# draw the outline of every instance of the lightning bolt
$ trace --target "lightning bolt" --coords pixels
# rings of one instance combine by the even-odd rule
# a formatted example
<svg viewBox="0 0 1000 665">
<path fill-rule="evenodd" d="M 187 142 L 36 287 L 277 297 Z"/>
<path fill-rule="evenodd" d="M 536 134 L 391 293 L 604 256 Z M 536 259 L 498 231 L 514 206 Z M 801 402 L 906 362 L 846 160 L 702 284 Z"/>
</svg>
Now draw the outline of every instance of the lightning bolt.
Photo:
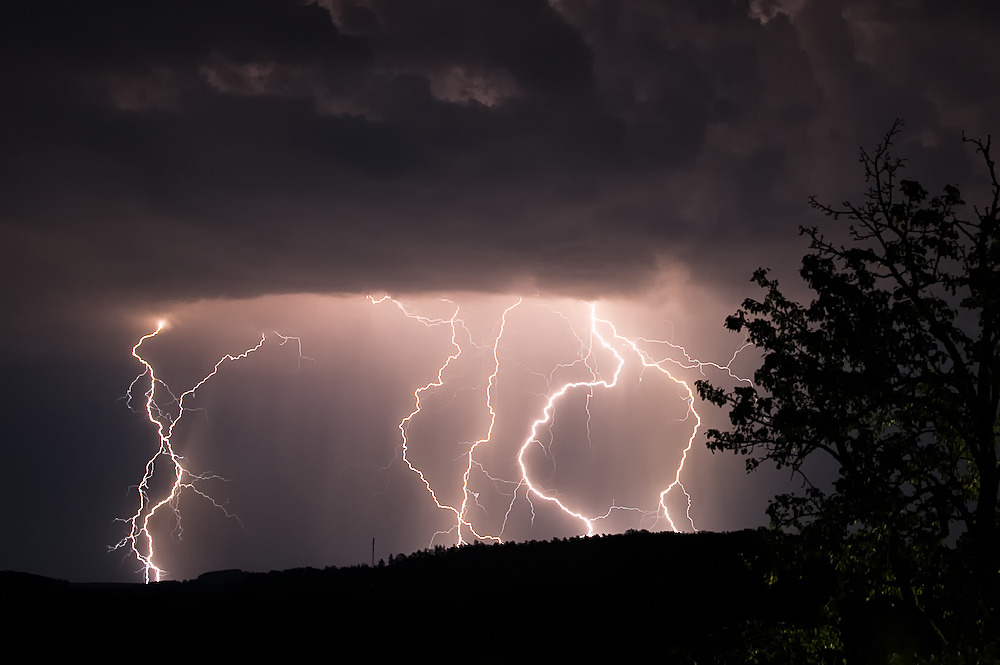
<svg viewBox="0 0 1000 665">
<path fill-rule="evenodd" d="M 685 519 L 691 530 L 698 530 L 691 513 L 693 500 L 682 481 L 688 456 L 702 425 L 691 386 L 674 372 L 717 370 L 736 380 L 751 383 L 733 372 L 732 365 L 748 343 L 738 347 L 727 364 L 700 361 L 672 341 L 623 336 L 609 319 L 598 316 L 596 303 L 587 303 L 589 314 L 586 332 L 579 331 L 571 319 L 548 304 L 514 299 L 504 308 L 487 339 L 477 341 L 462 315 L 462 306 L 450 300 L 440 299 L 450 307 L 450 317 L 423 316 L 388 295 L 367 298 L 373 306 L 391 302 L 406 317 L 427 328 L 447 330 L 450 350 L 433 377 L 413 390 L 413 408 L 398 422 L 400 459 L 419 480 L 438 509 L 451 513 L 451 527 L 432 533 L 429 547 L 440 537 L 451 535 L 456 546 L 473 540 L 503 542 L 516 505 L 525 500 L 534 523 L 537 505 L 551 505 L 589 536 L 595 534 L 598 523 L 619 511 L 636 513 L 640 524 L 655 527 L 663 522 L 673 531 L 681 530 L 666 501 L 675 490 L 684 495 Z M 672 422 L 691 423 L 678 463 L 665 474 L 664 486 L 646 508 L 619 504 L 614 499 L 603 513 L 591 514 L 555 492 L 534 476 L 529 459 L 532 450 L 540 449 L 556 472 L 556 456 L 553 449 L 556 410 L 573 392 L 584 397 L 586 440 L 594 456 L 591 403 L 597 393 L 620 389 L 624 369 L 629 363 L 638 368 L 637 386 L 647 371 L 656 373 L 678 386 L 685 409 L 684 416 Z M 142 346 L 165 329 L 162 321 L 153 332 L 143 335 L 131 349 L 143 370 L 129 385 L 125 398 L 130 409 L 136 401 L 157 433 L 158 447 L 148 460 L 136 489 L 138 504 L 132 516 L 118 520 L 128 525 L 128 533 L 110 550 L 124 550 L 140 564 L 144 582 L 159 581 L 167 574 L 157 558 L 152 524 L 158 512 L 173 516 L 175 537 L 180 538 L 183 533 L 179 501 L 183 493 L 197 494 L 231 519 L 240 519 L 200 487 L 205 481 L 224 480 L 218 475 L 193 472 L 173 444 L 176 429 L 186 412 L 198 410 L 188 404 L 200 389 L 228 363 L 239 361 L 263 348 L 270 334 L 262 334 L 255 344 L 238 354 L 223 355 L 205 376 L 183 393 L 175 394 L 140 353 Z M 424 401 L 454 378 L 459 360 L 465 353 L 482 358 L 486 367 L 483 406 L 488 416 L 479 439 L 462 444 L 459 492 L 448 501 L 413 458 L 411 425 L 425 415 Z M 514 365 L 544 383 L 544 392 L 528 392 L 543 401 L 534 418 L 527 419 L 511 459 L 513 478 L 506 478 L 489 470 L 479 454 L 493 445 L 499 418 L 497 397 L 505 383 L 501 383 L 502 368 Z M 546 374 L 504 355 L 503 349 L 512 314 L 533 304 L 546 309 L 570 329 L 572 360 L 555 363 Z M 500 496 L 506 496 L 502 519 L 494 518 L 494 532 L 482 526 L 477 515 L 488 514 L 477 485 L 483 477 Z M 304 359 L 301 338 L 272 333 L 279 346 L 293 341 L 298 347 L 298 364 Z M 153 492 L 153 479 L 165 467 L 170 483 L 164 491 Z M 664 351 L 657 357 L 651 349 Z"/>
<path fill-rule="evenodd" d="M 123 549 L 131 553 L 142 567 L 144 582 L 160 581 L 166 571 L 154 562 L 155 551 L 150 522 L 161 509 L 168 508 L 174 517 L 174 533 L 179 539 L 183 533 L 179 500 L 184 491 L 189 491 L 205 499 L 228 517 L 240 521 L 237 516 L 197 486 L 199 482 L 224 479 L 217 475 L 196 473 L 185 466 L 183 457 L 176 452 L 172 440 L 176 427 L 187 411 L 195 410 L 185 405 L 186 400 L 193 399 L 200 388 L 219 372 L 224 363 L 238 361 L 261 349 L 268 338 L 263 333 L 258 342 L 238 355 L 226 354 L 214 366 L 211 371 L 193 386 L 179 395 L 175 395 L 164 381 L 157 376 L 152 364 L 139 354 L 140 347 L 147 341 L 157 336 L 166 326 L 166 321 L 160 321 L 155 331 L 142 336 L 132 348 L 132 355 L 143 367 L 143 371 L 132 381 L 126 392 L 126 404 L 131 408 L 135 397 L 134 390 L 146 377 L 143 409 L 148 420 L 156 430 L 159 441 L 158 449 L 146 462 L 144 475 L 136 488 L 138 496 L 138 507 L 131 517 L 118 519 L 129 526 L 128 534 L 109 549 L 113 551 Z M 157 500 L 151 496 L 151 483 L 162 460 L 173 470 L 173 479 L 167 492 Z M 298 362 L 309 357 L 302 355 L 301 339 L 274 332 L 281 346 L 293 340 L 298 344 Z M 170 399 L 157 401 L 160 389 Z"/>
<path fill-rule="evenodd" d="M 435 536 L 453 531 L 457 532 L 457 544 L 466 543 L 462 533 L 463 526 L 477 539 L 501 542 L 499 537 L 477 532 L 467 517 L 470 495 L 469 480 L 473 467 L 477 465 L 474 456 L 475 450 L 490 440 L 496 420 L 496 413 L 491 402 L 499 367 L 498 349 L 506 323 L 507 314 L 519 304 L 521 300 L 504 310 L 501 320 L 500 328 L 493 345 L 493 370 L 488 380 L 487 397 L 487 406 L 490 412 L 490 424 L 485 437 L 471 444 L 466 454 L 467 464 L 463 473 L 462 500 L 457 507 L 441 501 L 423 471 L 413 464 L 409 456 L 409 442 L 407 434 L 409 424 L 421 411 L 421 398 L 427 391 L 444 386 L 444 373 L 463 351 L 457 340 L 459 326 L 469 333 L 463 321 L 458 319 L 460 308 L 457 304 L 450 319 L 434 319 L 418 315 L 410 311 L 401 303 L 386 295 L 377 300 L 369 295 L 372 304 L 379 304 L 389 299 L 408 317 L 428 326 L 449 325 L 451 332 L 451 344 L 454 350 L 439 369 L 436 378 L 414 390 L 414 410 L 400 421 L 398 428 L 401 436 L 401 457 L 410 470 L 417 474 L 438 508 L 452 512 L 456 519 L 456 524 L 449 531 L 437 532 Z"/>
<path fill-rule="evenodd" d="M 531 423 L 516 455 L 519 477 L 513 480 L 492 476 L 475 456 L 477 451 L 491 443 L 498 416 L 494 403 L 500 369 L 499 351 L 510 313 L 525 302 L 520 298 L 503 311 L 491 347 L 491 368 L 486 387 L 485 406 L 489 413 L 489 422 L 484 436 L 471 444 L 464 456 L 460 500 L 450 503 L 443 501 L 425 474 L 410 458 L 409 427 L 423 412 L 423 400 L 428 392 L 445 386 L 447 372 L 464 351 L 458 335 L 460 328 L 472 345 L 472 335 L 459 315 L 462 308 L 456 304 L 450 319 L 432 318 L 417 314 L 387 294 L 379 299 L 369 296 L 372 305 L 390 301 L 407 317 L 429 327 L 446 326 L 450 328 L 452 350 L 432 380 L 414 390 L 414 409 L 399 422 L 401 459 L 419 478 L 437 507 L 453 514 L 453 527 L 433 533 L 429 546 L 441 535 L 454 534 L 457 546 L 467 542 L 466 537 L 501 542 L 512 511 L 521 495 L 528 502 L 534 520 L 536 500 L 555 506 L 570 519 L 580 522 L 587 536 L 595 533 L 597 521 L 607 519 L 615 511 L 633 511 L 640 514 L 642 524 L 652 520 L 654 527 L 663 519 L 675 533 L 679 530 L 666 505 L 667 496 L 678 488 L 686 499 L 685 517 L 691 529 L 698 530 L 691 515 L 692 499 L 681 480 L 687 458 L 702 424 L 701 418 L 696 409 L 694 393 L 688 383 L 671 372 L 669 368 L 704 371 L 709 368 L 725 372 L 738 381 L 751 382 L 732 373 L 732 364 L 749 343 L 740 346 L 726 365 L 696 360 L 681 346 L 665 340 L 631 339 L 620 334 L 612 322 L 598 317 L 596 304 L 590 303 L 589 332 L 585 339 L 576 332 L 570 319 L 548 305 L 544 305 L 567 323 L 579 346 L 576 361 L 557 364 L 547 376 L 531 370 L 532 374 L 543 376 L 549 389 L 539 416 Z M 550 448 L 542 443 L 538 432 L 547 427 L 550 443 L 554 436 L 552 430 L 557 404 L 573 391 L 586 391 L 587 440 L 593 450 L 590 431 L 590 404 L 595 390 L 614 390 L 618 385 L 628 356 L 641 364 L 640 382 L 645 371 L 657 371 L 681 388 L 686 406 L 684 421 L 692 420 L 693 426 L 667 486 L 659 492 L 655 508 L 648 509 L 612 504 L 604 514 L 588 516 L 544 488 L 532 476 L 525 456 L 534 445 L 555 462 Z M 470 505 L 479 506 L 479 494 L 470 488 L 472 469 L 478 469 L 494 485 L 514 486 L 499 533 L 491 534 L 475 527 L 469 513 Z M 556 371 L 584 366 L 590 374 L 590 379 L 565 382 L 553 389 Z M 615 359 L 614 371 L 607 377 L 600 373 L 595 352 L 599 346 Z M 666 347 L 680 354 L 682 359 L 667 356 L 657 359 L 640 345 Z"/>
</svg>

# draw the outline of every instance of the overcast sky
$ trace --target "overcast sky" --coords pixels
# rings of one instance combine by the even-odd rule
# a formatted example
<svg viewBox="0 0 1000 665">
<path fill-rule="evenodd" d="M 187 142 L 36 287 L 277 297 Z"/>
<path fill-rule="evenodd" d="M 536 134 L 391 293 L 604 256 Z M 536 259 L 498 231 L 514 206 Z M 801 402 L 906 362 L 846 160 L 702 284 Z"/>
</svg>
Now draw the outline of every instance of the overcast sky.
<svg viewBox="0 0 1000 665">
<path fill-rule="evenodd" d="M 470 338 L 433 411 L 412 425 L 435 487 L 453 493 L 455 449 L 482 436 L 494 345 L 503 310 L 525 295 L 500 346 L 497 391 L 506 441 L 488 461 L 508 475 L 513 454 L 552 387 L 531 382 L 579 356 L 591 300 L 629 336 L 671 340 L 705 360 L 726 363 L 741 342 L 722 330 L 722 319 L 754 292 L 747 280 L 757 266 L 771 267 L 791 289 L 804 246 L 797 226 L 828 223 L 808 208 L 810 194 L 832 203 L 863 196 L 858 148 L 874 146 L 898 117 L 906 120 L 894 150 L 931 191 L 953 182 L 973 201 L 984 175 L 961 135 L 984 137 L 1000 127 L 1000 7 L 991 1 L 871 0 L 389 0 L 294 2 L 251 0 L 93 1 L 34 0 L 5 8 L 0 23 L 0 361 L 4 379 L 0 426 L 4 534 L 0 567 L 80 580 L 136 580 L 136 561 L 108 552 L 138 502 L 134 486 L 156 447 L 155 429 L 119 399 L 142 368 L 129 352 L 164 317 L 171 325 L 143 347 L 176 393 L 195 384 L 223 354 L 242 351 L 273 330 L 301 337 L 305 361 L 271 335 L 255 357 L 221 371 L 178 433 L 192 465 L 231 480 L 204 487 L 241 518 L 242 526 L 191 499 L 181 542 L 168 519 L 155 526 L 170 576 L 191 577 L 212 568 L 355 564 L 377 556 L 424 547 L 450 523 L 400 457 L 398 422 L 414 409 L 413 390 L 431 381 L 452 350 L 447 325 L 428 328 L 388 303 L 373 305 L 363 296 L 390 293 L 417 312 L 448 319 L 460 305 Z M 633 368 L 626 397 L 596 397 L 589 442 L 581 403 L 566 405 L 550 449 L 532 467 L 554 492 L 595 515 L 611 501 L 653 505 L 691 430 L 678 389 Z M 698 528 L 729 529 L 762 524 L 766 497 L 783 481 L 772 474 L 746 479 L 739 459 L 709 455 L 697 436 L 686 481 Z M 523 499 L 512 509 L 509 538 L 545 538 L 578 534 L 581 526 L 541 512 L 533 524 Z M 482 528 L 501 529 L 482 484 Z M 695 410 L 721 427 L 725 416 L 698 402 Z M 752 375 L 753 355 L 743 354 L 740 371 Z M 622 517 L 611 530 L 636 527 Z"/>
</svg>

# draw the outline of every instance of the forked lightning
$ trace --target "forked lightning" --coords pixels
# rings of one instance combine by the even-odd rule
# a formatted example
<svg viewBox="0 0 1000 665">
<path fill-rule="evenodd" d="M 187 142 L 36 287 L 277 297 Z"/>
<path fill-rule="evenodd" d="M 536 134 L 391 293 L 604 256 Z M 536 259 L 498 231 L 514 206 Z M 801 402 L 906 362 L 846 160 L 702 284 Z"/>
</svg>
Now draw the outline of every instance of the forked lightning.
<svg viewBox="0 0 1000 665">
<path fill-rule="evenodd" d="M 598 521 L 609 518 L 616 510 L 638 512 L 641 524 L 654 527 L 663 520 L 674 532 L 680 529 L 667 508 L 667 496 L 678 489 L 685 496 L 687 524 L 697 530 L 691 514 L 692 498 L 681 481 L 685 463 L 702 423 L 689 384 L 671 372 L 671 368 L 703 371 L 706 367 L 727 373 L 733 379 L 750 383 L 734 374 L 730 367 L 747 344 L 737 349 L 727 365 L 697 361 L 678 345 L 668 341 L 623 337 L 611 321 L 598 316 L 596 304 L 589 304 L 589 329 L 584 335 L 575 330 L 569 317 L 543 304 L 567 325 L 577 346 L 575 361 L 556 364 L 547 375 L 532 371 L 543 378 L 548 389 L 539 415 L 524 429 L 526 433 L 516 452 L 516 477 L 507 479 L 492 475 L 476 454 L 492 444 L 498 417 L 496 400 L 501 363 L 501 345 L 513 311 L 527 306 L 520 297 L 503 310 L 489 343 L 476 345 L 456 303 L 444 299 L 454 310 L 448 319 L 422 316 L 388 295 L 379 298 L 367 297 L 373 305 L 391 302 L 407 317 L 431 328 L 447 327 L 451 350 L 432 379 L 413 390 L 413 409 L 398 422 L 402 462 L 416 475 L 437 507 L 453 514 L 453 526 L 431 536 L 430 544 L 443 535 L 453 534 L 453 543 L 461 545 L 472 539 L 502 542 L 515 505 L 521 497 L 528 502 L 534 520 L 536 501 L 554 505 L 588 535 L 596 533 Z M 612 503 L 603 514 L 589 515 L 544 487 L 533 475 L 526 456 L 536 446 L 555 463 L 550 449 L 543 445 L 541 431 L 547 429 L 551 440 L 556 408 L 570 393 L 581 391 L 586 397 L 587 438 L 590 445 L 591 398 L 599 391 L 609 391 L 619 387 L 623 369 L 629 361 L 638 363 L 640 381 L 645 371 L 656 371 L 679 386 L 686 411 L 683 420 L 692 424 L 676 467 L 665 474 L 664 486 L 649 509 Z M 137 389 L 142 386 L 142 410 L 157 432 L 158 450 L 146 462 L 144 474 L 136 487 L 138 504 L 133 516 L 120 520 L 128 524 L 128 533 L 112 549 L 125 549 L 139 562 L 145 582 L 160 581 L 166 573 L 156 556 L 152 519 L 166 509 L 174 520 L 174 533 L 181 535 L 180 497 L 187 491 L 204 498 L 230 518 L 239 519 L 199 487 L 199 483 L 220 477 L 193 472 L 171 442 L 178 424 L 190 407 L 186 404 L 206 382 L 217 374 L 224 363 L 244 359 L 264 346 L 268 336 L 263 334 L 256 344 L 237 355 L 225 354 L 204 378 L 177 396 L 156 373 L 152 364 L 139 354 L 141 346 L 165 329 L 161 321 L 156 330 L 141 337 L 132 349 L 132 356 L 144 367 L 125 393 L 129 405 L 138 400 Z M 461 488 L 457 500 L 448 503 L 411 456 L 411 426 L 417 418 L 426 417 L 422 401 L 447 383 L 449 371 L 470 346 L 483 353 L 488 366 L 484 405 L 490 416 L 480 439 L 468 444 L 461 456 Z M 480 472 L 492 483 L 510 488 L 510 499 L 498 531 L 494 534 L 473 522 L 472 508 L 482 508 L 470 484 L 474 469 Z M 165 465 L 171 481 L 168 488 L 155 497 L 151 485 L 159 467 Z M 555 374 L 568 371 L 582 372 L 583 378 L 553 386 Z M 599 351 L 615 361 L 613 371 L 601 370 L 596 356 Z M 657 360 L 647 348 L 667 347 L 681 359 L 670 356 Z M 303 358 L 300 339 L 274 333 L 282 345 L 294 340 L 298 344 L 299 361 Z"/>
</svg>

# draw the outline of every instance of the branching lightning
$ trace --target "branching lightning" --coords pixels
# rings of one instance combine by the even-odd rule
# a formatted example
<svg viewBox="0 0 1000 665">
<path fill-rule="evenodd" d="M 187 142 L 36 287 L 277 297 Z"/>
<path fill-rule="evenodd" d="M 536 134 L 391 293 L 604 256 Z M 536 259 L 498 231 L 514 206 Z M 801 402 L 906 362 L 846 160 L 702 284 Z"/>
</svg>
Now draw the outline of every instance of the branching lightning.
<svg viewBox="0 0 1000 665">
<path fill-rule="evenodd" d="M 158 449 L 146 462 L 144 475 L 136 488 L 138 496 L 138 507 L 132 517 L 119 519 L 129 525 L 129 533 L 110 549 L 127 549 L 141 563 L 144 582 L 160 581 L 165 572 L 155 561 L 154 538 L 149 523 L 162 508 L 169 508 L 174 518 L 174 533 L 179 539 L 183 532 L 179 502 L 182 493 L 189 491 L 205 499 L 229 517 L 240 521 L 237 516 L 197 486 L 199 482 L 224 479 L 217 475 L 196 473 L 185 466 L 184 458 L 176 452 L 172 439 L 176 427 L 187 411 L 195 410 L 185 405 L 185 401 L 194 398 L 198 389 L 218 373 L 224 363 L 244 359 L 261 348 L 268 337 L 263 333 L 258 342 L 238 355 L 226 354 L 214 366 L 210 372 L 189 389 L 176 396 L 164 381 L 157 376 L 151 363 L 138 353 L 143 343 L 156 336 L 164 329 L 166 322 L 160 321 L 155 331 L 142 336 L 132 348 L 132 355 L 145 368 L 132 382 L 126 392 L 126 402 L 130 409 L 135 398 L 134 389 L 147 377 L 143 408 L 147 418 L 156 430 L 159 441 Z M 158 499 L 152 497 L 150 486 L 161 460 L 173 469 L 173 479 L 168 491 Z M 293 340 L 298 344 L 298 360 L 310 359 L 302 354 L 301 339 L 274 332 L 281 346 Z M 158 401 L 158 389 L 165 393 L 169 399 Z"/>
<path fill-rule="evenodd" d="M 515 504 L 522 495 L 528 503 L 534 520 L 536 500 L 555 505 L 568 518 L 581 522 L 586 535 L 595 534 L 597 521 L 607 519 L 615 511 L 633 511 L 639 513 L 642 521 L 655 527 L 663 519 L 672 531 L 680 531 L 666 505 L 667 496 L 678 488 L 686 499 L 685 517 L 692 530 L 697 530 L 691 515 L 692 499 L 681 480 L 688 454 L 703 422 L 695 407 L 694 393 L 688 383 L 671 372 L 667 365 L 686 370 L 711 368 L 725 372 L 735 380 L 751 383 L 733 373 L 731 366 L 747 343 L 737 349 L 727 365 L 700 361 L 691 357 L 683 347 L 668 341 L 642 338 L 630 339 L 620 334 L 612 322 L 597 316 L 596 305 L 590 303 L 589 332 L 585 337 L 578 334 L 569 318 L 547 305 L 543 305 L 567 323 L 579 346 L 578 357 L 574 362 L 557 364 L 548 375 L 542 375 L 549 387 L 540 415 L 532 422 L 516 456 L 520 476 L 513 480 L 492 476 L 475 456 L 477 450 L 491 443 L 497 416 L 494 401 L 500 367 L 499 351 L 510 312 L 524 303 L 521 297 L 502 312 L 496 336 L 492 339 L 491 368 L 486 387 L 485 405 L 489 413 L 489 422 L 484 436 L 470 445 L 466 453 L 459 501 L 450 503 L 443 501 L 422 470 L 415 465 L 409 455 L 410 448 L 409 427 L 422 412 L 422 400 L 429 392 L 443 387 L 446 381 L 445 374 L 464 351 L 458 340 L 458 329 L 463 329 L 471 342 L 471 335 L 459 315 L 461 308 L 456 304 L 450 319 L 436 319 L 418 315 L 387 295 L 378 299 L 368 296 L 373 305 L 391 301 L 408 317 L 429 327 L 446 326 L 450 327 L 452 352 L 439 368 L 434 379 L 414 390 L 414 408 L 398 424 L 402 442 L 400 448 L 402 460 L 420 479 L 437 507 L 452 513 L 455 521 L 450 529 L 434 532 L 430 545 L 439 536 L 450 533 L 455 534 L 455 544 L 467 543 L 467 536 L 481 540 L 501 542 Z M 658 372 L 681 388 L 686 406 L 685 419 L 693 422 L 678 464 L 669 476 L 669 484 L 659 492 L 656 507 L 648 509 L 612 504 L 604 514 L 587 516 L 550 491 L 545 490 L 531 474 L 525 455 L 535 445 L 554 463 L 555 459 L 550 450 L 556 405 L 570 392 L 585 391 L 588 445 L 593 446 L 590 436 L 591 400 L 597 390 L 612 390 L 618 386 L 621 374 L 629 356 L 641 363 L 640 378 L 646 370 Z M 491 534 L 475 527 L 469 513 L 470 503 L 479 506 L 479 494 L 470 488 L 470 478 L 476 468 L 493 484 L 514 487 L 499 533 Z M 555 372 L 579 366 L 587 368 L 589 379 L 565 382 L 553 389 Z M 598 347 L 605 349 L 615 360 L 615 370 L 608 376 L 599 371 L 595 352 Z M 665 346 L 683 355 L 683 361 L 669 356 L 657 360 L 639 345 Z M 547 428 L 550 444 L 546 446 L 539 437 L 541 428 Z"/>
<path fill-rule="evenodd" d="M 670 530 L 697 529 L 692 514 L 692 498 L 682 481 L 688 456 L 702 424 L 691 387 L 675 371 L 719 371 L 738 381 L 749 382 L 733 373 L 732 364 L 747 345 L 740 346 L 726 365 L 697 360 L 672 341 L 625 337 L 610 320 L 598 316 L 596 304 L 590 303 L 586 330 L 577 328 L 572 319 L 546 303 L 513 298 L 498 317 L 487 340 L 476 341 L 458 303 L 442 298 L 452 311 L 449 317 L 433 317 L 421 315 L 388 295 L 367 298 L 373 306 L 391 302 L 407 318 L 431 329 L 444 329 L 449 337 L 449 352 L 430 379 L 412 391 L 412 409 L 398 421 L 399 456 L 411 473 L 415 474 L 437 508 L 450 514 L 451 527 L 433 532 L 429 545 L 449 534 L 457 546 L 473 540 L 503 542 L 517 506 L 524 501 L 534 524 L 537 506 L 550 505 L 588 536 L 598 532 L 598 524 L 618 512 L 635 513 L 641 526 L 654 528 L 663 522 Z M 594 460 L 595 450 L 591 423 L 596 396 L 620 388 L 627 364 L 640 385 L 648 371 L 677 386 L 685 414 L 674 422 L 690 424 L 678 462 L 663 473 L 663 486 L 645 508 L 611 502 L 603 512 L 589 513 L 582 501 L 549 488 L 557 470 L 555 413 L 572 393 L 582 398 L 586 443 Z M 145 582 L 160 581 L 166 575 L 155 546 L 153 522 L 163 524 L 156 514 L 167 513 L 173 520 L 175 537 L 183 535 L 179 498 L 186 492 L 202 497 L 229 518 L 240 519 L 201 488 L 206 481 L 222 479 L 217 475 L 192 472 L 173 441 L 177 427 L 198 392 L 227 363 L 244 359 L 263 348 L 269 336 L 262 333 L 257 343 L 238 354 L 225 354 L 193 387 L 176 395 L 139 351 L 144 344 L 164 331 L 164 321 L 152 332 L 142 336 L 131 350 L 143 369 L 126 390 L 127 405 L 143 412 L 157 434 L 158 448 L 146 462 L 144 472 L 136 488 L 138 504 L 132 516 L 119 520 L 128 525 L 128 533 L 110 549 L 125 551 L 139 563 Z M 415 434 L 411 429 L 416 420 L 430 417 L 424 402 L 461 374 L 462 354 L 471 354 L 476 363 L 481 356 L 485 371 L 481 384 L 483 413 L 488 415 L 476 440 L 460 444 L 459 471 L 452 479 L 461 483 L 458 491 L 440 489 L 426 465 L 416 463 L 412 454 Z M 547 308 L 558 329 L 568 328 L 571 355 L 542 372 L 505 355 L 505 336 L 527 307 Z M 501 419 L 509 436 L 510 416 L 498 410 L 497 395 L 522 391 L 540 404 L 533 418 L 526 418 L 517 439 L 494 440 Z M 545 390 L 514 391 L 505 377 L 511 368 L 530 376 Z M 509 470 L 499 473 L 487 467 L 484 450 L 509 454 Z M 667 497 L 678 490 L 683 496 L 686 524 L 679 524 L 668 508 Z M 537 463 L 530 462 L 532 451 L 540 451 L 553 471 L 548 479 L 536 478 Z M 483 484 L 499 495 L 502 505 L 491 517 L 483 499 Z M 297 343 L 299 364 L 304 357 L 300 338 L 273 333 L 278 344 Z M 171 479 L 164 490 L 155 490 L 153 482 L 158 473 Z M 483 525 L 484 514 L 493 526 Z"/>
</svg>

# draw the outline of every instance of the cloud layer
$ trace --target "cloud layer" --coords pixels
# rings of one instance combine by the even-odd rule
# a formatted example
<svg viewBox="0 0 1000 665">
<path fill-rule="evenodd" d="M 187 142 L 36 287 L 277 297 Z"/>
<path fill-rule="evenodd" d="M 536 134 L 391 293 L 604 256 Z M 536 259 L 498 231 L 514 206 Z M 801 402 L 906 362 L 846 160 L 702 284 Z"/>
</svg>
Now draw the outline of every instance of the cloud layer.
<svg viewBox="0 0 1000 665">
<path fill-rule="evenodd" d="M 2 36 L 4 104 L 0 108 L 0 215 L 5 303 L 13 308 L 61 305 L 73 300 L 133 302 L 298 292 L 416 291 L 445 288 L 503 290 L 515 285 L 590 295 L 635 289 L 666 264 L 685 263 L 703 278 L 744 281 L 751 267 L 788 261 L 779 255 L 809 213 L 804 204 L 809 193 L 838 198 L 859 189 L 853 164 L 858 145 L 872 145 L 898 115 L 909 120 L 901 151 L 940 180 L 959 181 L 971 169 L 959 133 L 982 135 L 999 115 L 998 54 L 992 38 L 998 11 L 988 2 L 842 2 L 625 1 L 581 2 L 435 0 L 302 3 L 273 0 L 129 3 L 31 1 L 6 13 Z"/>
</svg>

